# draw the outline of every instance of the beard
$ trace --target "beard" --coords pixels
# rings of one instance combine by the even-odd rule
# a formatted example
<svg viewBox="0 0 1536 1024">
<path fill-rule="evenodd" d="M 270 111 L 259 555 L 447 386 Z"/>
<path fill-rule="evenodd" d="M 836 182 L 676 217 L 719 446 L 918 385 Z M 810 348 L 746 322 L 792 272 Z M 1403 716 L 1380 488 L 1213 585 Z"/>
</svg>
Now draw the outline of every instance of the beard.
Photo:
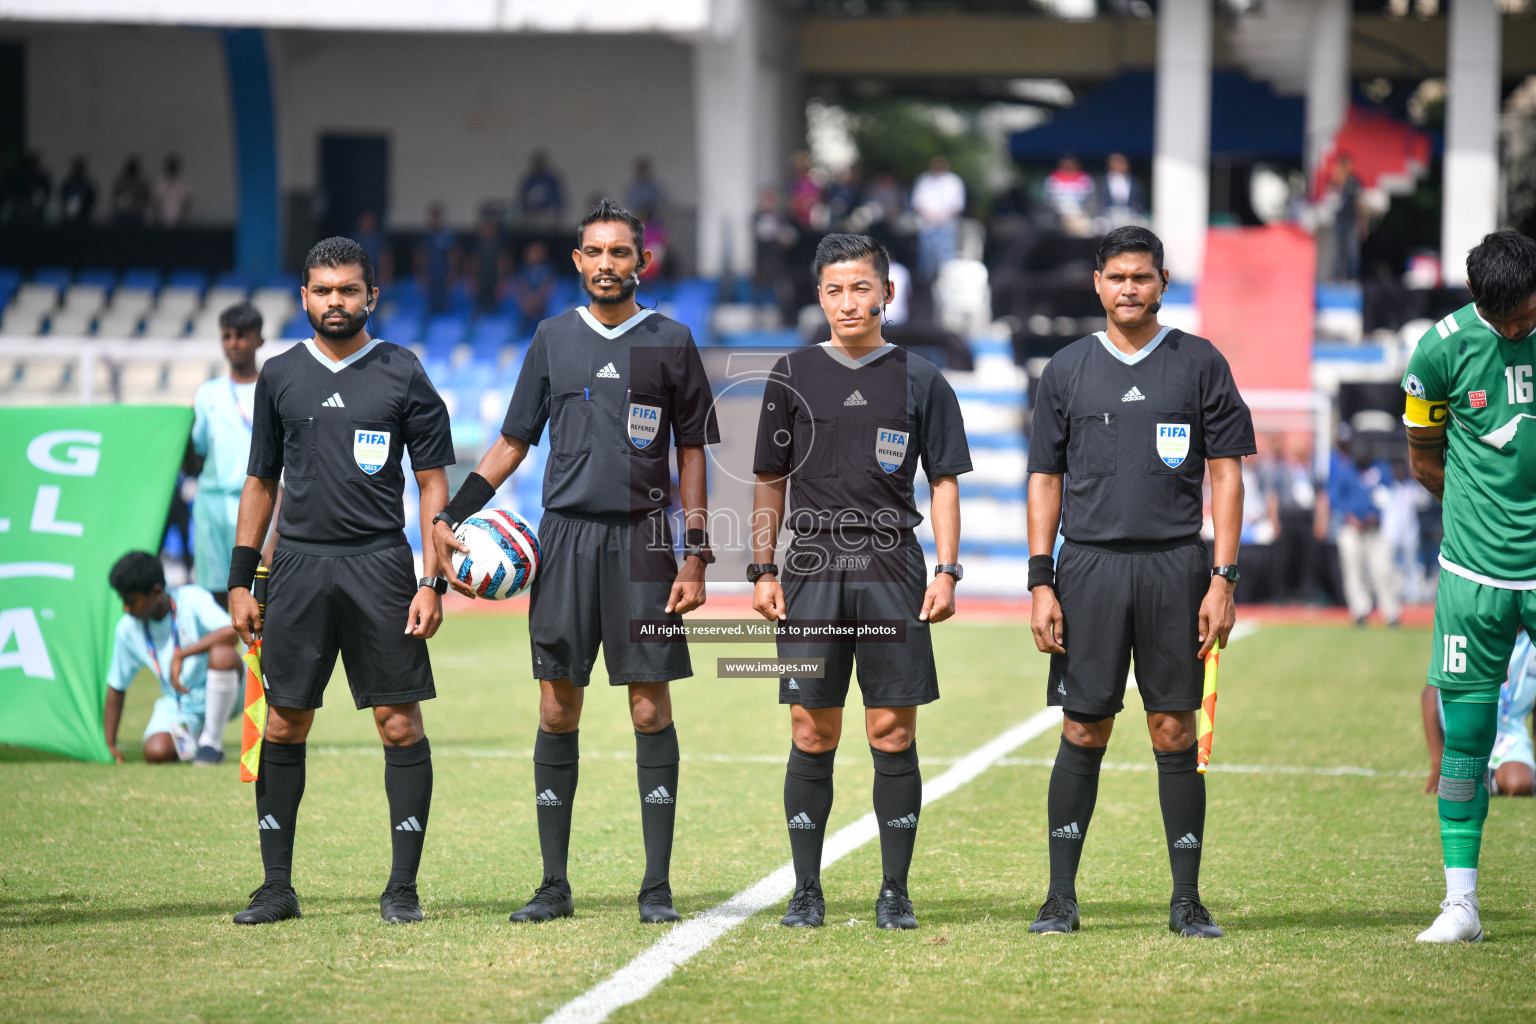
<svg viewBox="0 0 1536 1024">
<path fill-rule="evenodd" d="M 588 284 L 587 278 L 582 276 L 582 288 L 593 302 L 600 305 L 616 305 L 624 303 L 630 300 L 638 287 L 633 277 L 622 278 L 618 293 L 600 295 L 593 292 Z"/>
<path fill-rule="evenodd" d="M 363 329 L 369 318 L 369 312 L 366 307 L 358 314 L 351 315 L 344 324 L 333 326 L 306 310 L 307 319 L 317 333 L 331 341 L 346 341 L 352 339 Z"/>
</svg>

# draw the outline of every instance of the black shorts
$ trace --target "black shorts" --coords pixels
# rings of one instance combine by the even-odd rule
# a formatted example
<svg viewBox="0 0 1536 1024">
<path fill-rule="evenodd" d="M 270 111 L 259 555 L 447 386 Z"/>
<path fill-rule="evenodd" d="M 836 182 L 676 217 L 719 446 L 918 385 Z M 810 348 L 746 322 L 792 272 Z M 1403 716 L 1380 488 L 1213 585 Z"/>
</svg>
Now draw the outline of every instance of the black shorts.
<svg viewBox="0 0 1536 1024">
<path fill-rule="evenodd" d="M 529 626 L 534 677 L 545 680 L 567 679 L 576 686 L 587 686 L 600 645 L 611 685 L 670 681 L 693 675 L 685 638 L 652 643 L 630 643 L 630 620 L 681 622 L 680 614 L 664 612 L 678 569 L 669 522 L 664 512 L 628 517 L 581 517 L 568 512 L 545 512 L 539 527 L 541 566 L 530 592 Z"/>
<path fill-rule="evenodd" d="M 844 707 L 855 663 L 865 707 L 908 707 L 931 703 L 940 698 L 928 622 L 918 620 L 928 582 L 926 561 L 916 538 L 908 530 L 894 549 L 882 550 L 870 546 L 854 551 L 831 551 L 835 544 L 827 534 L 795 538 L 785 558 L 781 579 L 789 623 L 833 620 L 868 624 L 875 620 L 905 623 L 905 639 L 901 643 L 883 639 L 821 640 L 809 642 L 777 641 L 779 659 L 824 658 L 824 678 L 780 678 L 779 703 L 815 708 Z M 804 574 L 794 572 L 797 555 L 811 552 L 816 571 Z"/>
<path fill-rule="evenodd" d="M 1065 541 L 1057 563 L 1057 595 L 1065 621 L 1063 643 L 1068 653 L 1052 655 L 1047 687 L 1047 703 L 1081 715 L 1107 717 L 1120 713 L 1133 653 L 1138 687 L 1147 712 L 1193 711 L 1200 706 L 1203 687 L 1203 667 L 1199 659 L 1199 607 L 1210 586 L 1211 553 L 1202 541 L 1195 539 L 1131 553 Z"/>
<path fill-rule="evenodd" d="M 410 605 L 419 588 L 412 552 L 400 535 L 354 549 L 281 540 L 273 557 L 262 637 L 262 666 L 268 704 L 299 709 L 319 708 L 339 650 L 357 708 L 404 704 L 436 697 L 426 640 L 405 634 Z"/>
</svg>

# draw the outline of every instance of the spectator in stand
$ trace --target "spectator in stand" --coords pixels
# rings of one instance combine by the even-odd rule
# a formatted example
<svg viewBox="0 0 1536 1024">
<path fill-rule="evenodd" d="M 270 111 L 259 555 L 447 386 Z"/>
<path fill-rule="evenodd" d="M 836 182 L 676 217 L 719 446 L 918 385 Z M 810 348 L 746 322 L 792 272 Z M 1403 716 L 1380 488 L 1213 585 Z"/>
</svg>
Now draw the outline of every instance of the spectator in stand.
<svg viewBox="0 0 1536 1024">
<path fill-rule="evenodd" d="M 1320 588 L 1317 501 L 1317 489 L 1311 464 L 1312 450 L 1305 434 L 1276 438 L 1274 459 L 1266 467 L 1266 493 L 1277 534 L 1276 598 L 1282 601 L 1308 603 L 1316 599 Z M 1323 519 L 1320 530 L 1325 537 L 1327 525 Z"/>
<path fill-rule="evenodd" d="M 860 173 L 857 165 L 853 165 L 836 174 L 826 191 L 826 201 L 829 226 L 839 230 L 849 230 L 848 220 L 860 205 L 862 195 Z"/>
<path fill-rule="evenodd" d="M 793 157 L 794 170 L 788 188 L 789 214 L 801 229 L 820 230 L 825 227 L 825 212 L 822 189 L 814 174 L 810 154 L 804 151 L 797 151 Z"/>
<path fill-rule="evenodd" d="M 641 156 L 634 163 L 634 176 L 625 193 L 625 206 L 646 224 L 648 236 L 652 227 L 661 223 L 664 218 L 666 198 L 665 190 L 655 178 L 649 157 Z"/>
<path fill-rule="evenodd" d="M 481 213 L 475 242 L 471 258 L 470 274 L 474 282 L 476 310 L 482 315 L 493 313 L 498 309 L 509 269 L 510 259 L 503 242 L 500 221 L 494 211 L 486 210 Z"/>
<path fill-rule="evenodd" d="M 61 222 L 68 224 L 88 224 L 91 220 L 97 197 L 96 187 L 88 175 L 86 161 L 83 156 L 78 156 L 72 161 L 68 175 L 61 185 L 59 195 L 59 210 Z"/>
<path fill-rule="evenodd" d="M 529 170 L 522 180 L 518 193 L 518 206 L 520 222 L 525 227 L 559 227 L 563 222 L 564 200 L 563 187 L 560 180 L 550 167 L 547 154 L 541 150 L 533 155 Z"/>
<path fill-rule="evenodd" d="M 1340 282 L 1354 282 L 1360 280 L 1360 261 L 1361 243 L 1365 234 L 1366 216 L 1363 201 L 1363 185 L 1354 173 L 1352 157 L 1347 153 L 1339 153 L 1331 172 L 1327 199 L 1334 210 L 1332 229 L 1333 258 L 1332 265 L 1332 280 Z"/>
<path fill-rule="evenodd" d="M 871 209 L 871 219 L 865 233 L 876 230 L 881 226 L 893 227 L 905 211 L 905 203 L 902 188 L 893 174 L 883 172 L 875 176 L 866 195 L 865 205 Z"/>
<path fill-rule="evenodd" d="M 788 265 L 788 256 L 798 240 L 799 234 L 790 218 L 781 207 L 778 190 L 770 186 L 760 189 L 758 204 L 752 222 L 755 249 L 754 270 L 754 292 L 760 297 L 768 293 L 779 310 L 782 323 L 793 323 L 795 318 L 794 291 Z"/>
<path fill-rule="evenodd" d="M 1144 222 L 1147 211 L 1146 196 L 1141 183 L 1131 174 L 1129 161 L 1123 154 L 1115 153 L 1108 157 L 1104 176 L 1097 193 L 1098 214 L 1096 228 L 1099 233 L 1106 233 L 1116 227 Z"/>
<path fill-rule="evenodd" d="M 458 275 L 459 254 L 455 233 L 445 225 L 443 205 L 435 202 L 429 209 L 427 226 L 419 238 L 415 255 L 416 271 L 431 314 L 442 314 L 448 311 L 450 292 Z"/>
<path fill-rule="evenodd" d="M 181 174 L 181 164 L 178 156 L 171 154 L 164 159 L 162 177 L 154 188 L 153 207 L 155 224 L 163 228 L 175 228 L 183 225 L 187 219 L 192 203 L 190 190 Z"/>
<path fill-rule="evenodd" d="M 1095 184 L 1091 176 L 1082 170 L 1074 157 L 1063 157 L 1054 171 L 1046 178 L 1043 188 L 1047 204 L 1056 214 L 1065 233 L 1078 237 L 1088 237 L 1092 228 L 1087 213 L 1094 196 Z"/>
<path fill-rule="evenodd" d="M 373 210 L 364 210 L 358 217 L 354 238 L 369 256 L 374 266 L 376 280 L 383 285 L 393 280 L 393 249 L 386 234 L 381 227 L 379 214 Z"/>
<path fill-rule="evenodd" d="M 1394 566 L 1404 600 L 1418 603 L 1432 598 L 1426 592 L 1425 581 L 1419 559 L 1420 533 L 1419 508 L 1421 499 L 1428 498 L 1428 492 L 1411 476 L 1406 462 L 1393 462 L 1390 489 L 1390 499 L 1382 514 L 1382 530 L 1388 539 Z"/>
<path fill-rule="evenodd" d="M 936 277 L 942 264 L 955 256 L 957 245 L 958 221 L 965 208 L 966 192 L 963 180 L 951 170 L 946 156 L 936 155 L 930 159 L 929 170 L 920 175 L 914 183 L 911 200 L 913 210 L 919 216 L 919 273 L 930 279 Z"/>
<path fill-rule="evenodd" d="M 11 193 L 11 217 L 15 222 L 37 224 L 45 220 L 52 193 L 51 178 L 43 167 L 39 156 L 35 152 L 26 154 L 15 177 Z"/>
<path fill-rule="evenodd" d="M 1373 457 L 1370 440 L 1361 435 L 1354 435 L 1347 454 L 1341 449 L 1333 453 L 1327 492 L 1347 604 L 1356 626 L 1363 626 L 1374 604 L 1390 625 L 1397 626 L 1401 616 L 1401 590 L 1393 564 L 1392 540 L 1382 528 L 1382 511 L 1389 503 L 1393 476 L 1389 464 Z"/>
<path fill-rule="evenodd" d="M 549 304 L 555 285 L 554 269 L 549 262 L 547 245 L 541 241 L 532 241 L 524 250 L 522 264 L 513 274 L 510 285 L 511 293 L 521 316 L 521 335 L 530 337 L 540 321 L 547 317 Z"/>
<path fill-rule="evenodd" d="M 113 224 L 126 227 L 142 226 L 145 222 L 150 202 L 150 186 L 142 175 L 138 158 L 130 157 L 125 160 L 123 167 L 113 185 L 111 196 L 111 211 Z"/>
</svg>

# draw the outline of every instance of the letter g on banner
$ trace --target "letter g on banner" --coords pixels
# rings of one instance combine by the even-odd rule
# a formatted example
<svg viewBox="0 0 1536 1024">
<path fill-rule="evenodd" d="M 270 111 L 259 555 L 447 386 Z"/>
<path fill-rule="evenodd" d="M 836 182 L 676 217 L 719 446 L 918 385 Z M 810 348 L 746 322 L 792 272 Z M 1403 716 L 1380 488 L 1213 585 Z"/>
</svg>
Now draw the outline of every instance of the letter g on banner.
<svg viewBox="0 0 1536 1024">
<path fill-rule="evenodd" d="M 33 466 L 43 471 L 60 475 L 90 477 L 96 474 L 99 466 L 101 437 L 99 432 L 79 430 L 56 430 L 37 435 L 27 446 L 27 458 Z M 63 451 L 63 458 L 56 457 L 55 451 L 62 445 L 71 445 Z"/>
</svg>

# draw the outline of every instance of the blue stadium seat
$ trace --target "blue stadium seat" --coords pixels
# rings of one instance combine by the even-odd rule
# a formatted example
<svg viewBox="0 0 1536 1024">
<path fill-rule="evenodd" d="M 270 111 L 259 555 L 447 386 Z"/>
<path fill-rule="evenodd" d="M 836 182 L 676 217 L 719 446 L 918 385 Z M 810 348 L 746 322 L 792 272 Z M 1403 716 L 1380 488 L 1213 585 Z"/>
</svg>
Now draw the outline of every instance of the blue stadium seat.
<svg viewBox="0 0 1536 1024">
<path fill-rule="evenodd" d="M 167 284 L 172 287 L 194 289 L 200 292 L 205 291 L 208 286 L 209 276 L 207 272 L 200 269 L 182 268 L 171 271 L 168 277 Z"/>
<path fill-rule="evenodd" d="M 468 326 L 467 317 L 450 313 L 429 318 L 422 336 L 422 341 L 426 348 L 428 359 L 447 361 L 454 347 L 464 341 Z"/>
<path fill-rule="evenodd" d="M 51 285 L 57 288 L 63 288 L 70 284 L 74 274 L 69 268 L 59 267 L 42 267 L 34 271 L 31 278 L 33 282 L 43 284 Z"/>
<path fill-rule="evenodd" d="M 22 281 L 23 275 L 19 269 L 12 267 L 0 267 L 0 290 L 14 291 Z"/>
<path fill-rule="evenodd" d="M 287 290 L 292 289 L 297 285 L 298 279 L 294 274 L 286 272 L 280 272 L 269 275 L 263 283 L 263 287 L 275 288 Z"/>
<path fill-rule="evenodd" d="M 494 364 L 499 357 L 503 347 L 512 340 L 514 329 L 514 319 L 507 316 L 486 316 L 478 320 L 471 330 L 470 339 L 475 359 Z"/>
<path fill-rule="evenodd" d="M 293 318 L 285 325 L 281 334 L 281 339 L 307 339 L 313 337 L 314 331 L 306 315 L 301 313 Z"/>
<path fill-rule="evenodd" d="M 416 279 L 411 276 L 405 276 L 397 279 L 386 288 L 381 288 L 381 299 L 385 301 L 398 302 L 414 301 L 424 306 L 425 298 Z"/>
<path fill-rule="evenodd" d="M 547 308 L 549 315 L 558 315 L 585 303 L 585 296 L 579 278 L 572 276 L 557 276 Z"/>
<path fill-rule="evenodd" d="M 117 272 L 111 268 L 94 267 L 80 269 L 75 281 L 80 284 L 99 286 L 109 291 L 115 286 L 117 279 Z"/>
<path fill-rule="evenodd" d="M 417 343 L 421 336 L 421 318 L 416 316 L 402 316 L 397 314 L 385 320 L 381 320 L 376 326 L 370 324 L 371 333 L 376 331 L 377 336 L 394 344 L 404 347 L 409 347 Z"/>
<path fill-rule="evenodd" d="M 153 292 L 158 290 L 161 284 L 162 274 L 156 268 L 129 268 L 123 272 L 119 283 L 120 287 L 138 289 L 144 289 Z"/>
<path fill-rule="evenodd" d="M 219 272 L 214 279 L 213 283 L 214 287 L 250 290 L 249 281 L 244 274 L 233 270 Z"/>
<path fill-rule="evenodd" d="M 718 339 L 720 344 L 725 346 L 744 347 L 794 348 L 801 346 L 800 333 L 794 328 L 776 330 L 760 330 L 724 335 Z"/>
</svg>

